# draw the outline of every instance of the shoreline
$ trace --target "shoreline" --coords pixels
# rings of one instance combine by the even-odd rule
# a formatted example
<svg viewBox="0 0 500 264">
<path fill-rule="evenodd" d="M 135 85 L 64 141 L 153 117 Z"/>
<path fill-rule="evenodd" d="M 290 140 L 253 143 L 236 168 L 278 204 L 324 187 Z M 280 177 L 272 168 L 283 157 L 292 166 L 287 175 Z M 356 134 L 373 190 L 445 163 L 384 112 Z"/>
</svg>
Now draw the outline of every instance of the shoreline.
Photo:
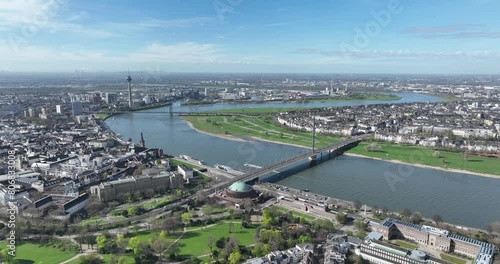
<svg viewBox="0 0 500 264">
<path fill-rule="evenodd" d="M 235 136 L 229 135 L 216 134 L 203 131 L 198 129 L 194 127 L 192 123 L 186 120 L 181 118 L 184 122 L 186 122 L 189 127 L 198 132 L 201 133 L 212 136 L 228 140 L 243 142 L 247 141 L 245 139 L 239 138 Z"/>
<path fill-rule="evenodd" d="M 344 152 L 343 155 L 357 157 L 371 159 L 389 162 L 392 163 L 408 165 L 423 168 L 433 169 L 442 171 L 447 172 L 459 173 L 470 174 L 476 176 L 491 178 L 500 179 L 500 175 L 489 174 L 485 173 L 481 173 L 463 170 L 450 168 L 446 169 L 444 168 L 431 166 L 429 165 L 414 163 L 410 163 L 397 160 L 388 160 L 375 157 L 366 156 L 358 154 L 348 153 Z"/>
<path fill-rule="evenodd" d="M 251 141 L 249 139 L 256 141 L 262 141 L 276 144 L 292 146 L 306 149 L 310 149 L 309 148 L 304 146 L 295 144 L 276 141 L 259 138 L 260 137 L 254 136 L 240 137 L 232 135 L 233 134 L 225 135 L 219 134 L 206 132 L 198 129 L 194 127 L 194 126 L 191 122 L 181 118 L 181 119 L 187 123 L 189 127 L 200 133 L 206 134 L 212 136 L 218 137 L 224 139 L 235 141 L 243 142 L 247 142 Z"/>
</svg>

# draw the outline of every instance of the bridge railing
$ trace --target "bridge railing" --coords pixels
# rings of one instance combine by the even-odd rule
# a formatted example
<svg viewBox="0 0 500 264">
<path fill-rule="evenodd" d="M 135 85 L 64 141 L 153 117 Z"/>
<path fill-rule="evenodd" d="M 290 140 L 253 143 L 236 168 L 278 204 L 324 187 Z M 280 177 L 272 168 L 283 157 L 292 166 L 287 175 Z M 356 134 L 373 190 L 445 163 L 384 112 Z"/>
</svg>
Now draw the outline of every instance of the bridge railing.
<svg viewBox="0 0 500 264">
<path fill-rule="evenodd" d="M 283 166 L 300 160 L 315 154 L 329 150 L 337 150 L 348 145 L 361 141 L 361 138 L 356 137 L 345 141 L 335 143 L 325 147 L 318 149 L 314 152 L 306 152 L 290 158 L 286 160 L 263 167 L 255 171 L 246 173 L 242 175 L 223 184 L 217 186 L 208 190 L 208 192 L 213 191 L 217 188 L 221 189 L 227 187 L 233 183 L 237 181 L 248 181 L 257 176 Z"/>
</svg>

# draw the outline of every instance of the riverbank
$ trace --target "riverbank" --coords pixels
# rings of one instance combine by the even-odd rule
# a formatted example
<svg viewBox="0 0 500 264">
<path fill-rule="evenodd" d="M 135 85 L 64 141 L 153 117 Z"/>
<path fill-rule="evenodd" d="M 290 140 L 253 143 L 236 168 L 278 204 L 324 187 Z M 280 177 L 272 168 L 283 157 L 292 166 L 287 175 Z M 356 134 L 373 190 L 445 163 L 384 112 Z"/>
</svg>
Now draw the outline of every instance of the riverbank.
<svg viewBox="0 0 500 264">
<path fill-rule="evenodd" d="M 241 139 L 241 138 L 230 135 L 217 134 L 213 133 L 206 132 L 195 127 L 192 122 L 188 121 L 184 119 L 188 126 L 194 130 L 200 133 L 206 134 L 212 136 L 218 137 L 223 139 L 235 141 L 243 142 L 246 140 Z"/>
<path fill-rule="evenodd" d="M 496 175 L 484 173 L 480 173 L 463 170 L 456 169 L 450 168 L 444 168 L 426 165 L 422 164 L 414 163 L 404 162 L 400 160 L 390 159 L 391 160 L 373 157 L 357 154 L 347 152 L 343 155 L 349 156 L 378 160 L 390 162 L 392 163 L 408 165 L 423 168 L 427 168 L 432 169 L 449 172 L 459 173 L 472 174 L 478 176 L 493 178 L 499 179 L 500 177 L 499 175 Z"/>
<path fill-rule="evenodd" d="M 463 153 L 440 150 L 440 157 L 434 157 L 434 149 L 418 146 L 410 146 L 393 144 L 382 142 L 376 143 L 380 149 L 379 151 L 369 151 L 365 148 L 368 143 L 364 142 L 346 152 L 346 153 L 363 157 L 384 160 L 390 162 L 401 163 L 428 168 L 438 169 L 444 171 L 465 173 L 492 178 L 500 178 L 500 163 L 498 159 L 470 155 L 465 161 Z M 192 116 L 183 118 L 189 126 L 199 132 L 226 139 L 237 141 L 245 141 L 245 138 L 304 148 L 310 148 L 311 142 L 311 133 L 300 131 L 291 131 L 283 127 L 277 126 L 275 123 L 264 116 L 233 117 L 221 116 Z M 316 140 L 316 147 L 322 147 L 343 139 L 341 137 L 317 135 Z"/>
</svg>

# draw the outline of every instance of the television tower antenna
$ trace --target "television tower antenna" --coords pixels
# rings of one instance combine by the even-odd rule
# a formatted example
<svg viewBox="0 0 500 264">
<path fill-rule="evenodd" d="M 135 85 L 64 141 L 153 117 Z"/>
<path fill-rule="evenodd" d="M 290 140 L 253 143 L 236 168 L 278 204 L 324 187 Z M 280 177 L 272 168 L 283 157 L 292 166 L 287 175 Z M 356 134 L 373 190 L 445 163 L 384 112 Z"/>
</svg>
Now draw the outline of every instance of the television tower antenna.
<svg viewBox="0 0 500 264">
<path fill-rule="evenodd" d="M 128 70 L 128 75 L 126 80 L 128 81 L 128 98 L 129 108 L 132 108 L 132 92 L 131 83 L 132 79 L 130 75 L 130 70 Z"/>
</svg>

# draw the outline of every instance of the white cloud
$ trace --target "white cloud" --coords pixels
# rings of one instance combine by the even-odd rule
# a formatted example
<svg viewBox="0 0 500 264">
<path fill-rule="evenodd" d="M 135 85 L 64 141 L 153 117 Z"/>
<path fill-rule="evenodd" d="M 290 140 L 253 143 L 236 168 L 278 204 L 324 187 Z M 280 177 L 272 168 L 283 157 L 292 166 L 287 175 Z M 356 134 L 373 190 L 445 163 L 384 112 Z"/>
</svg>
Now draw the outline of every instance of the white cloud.
<svg viewBox="0 0 500 264">
<path fill-rule="evenodd" d="M 28 25 L 33 25 L 38 26 L 38 24 L 44 23 L 54 17 L 64 4 L 64 0 L 51 0 L 47 1 L 41 0 L 9 0 L 9 1 L 0 1 L 0 29 L 5 30 Z"/>
</svg>

